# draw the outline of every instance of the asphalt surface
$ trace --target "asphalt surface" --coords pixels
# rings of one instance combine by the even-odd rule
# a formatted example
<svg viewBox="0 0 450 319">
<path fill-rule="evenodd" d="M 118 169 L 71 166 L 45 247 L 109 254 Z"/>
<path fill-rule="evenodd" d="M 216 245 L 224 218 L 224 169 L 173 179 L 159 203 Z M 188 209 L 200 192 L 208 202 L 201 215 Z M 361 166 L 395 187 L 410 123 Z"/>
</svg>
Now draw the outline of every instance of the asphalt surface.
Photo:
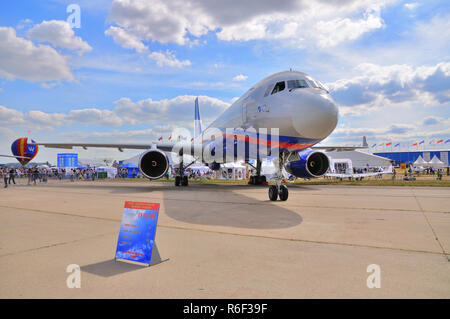
<svg viewBox="0 0 450 319">
<path fill-rule="evenodd" d="M 450 298 L 450 188 L 426 187 L 305 186 L 289 185 L 289 199 L 285 202 L 268 201 L 267 187 L 259 186 L 220 184 L 191 184 L 187 187 L 175 187 L 171 183 L 155 182 L 141 183 L 108 181 L 58 182 L 29 186 L 22 184 L 0 190 L 0 298 Z M 157 202 L 161 204 L 156 240 L 157 249 L 164 262 L 148 267 L 113 261 L 125 201 Z M 70 263 L 81 266 L 81 288 L 68 288 L 66 282 L 69 273 L 65 271 Z M 366 271 L 373 264 L 380 266 L 380 288 L 368 288 L 366 279 L 374 273 Z"/>
</svg>

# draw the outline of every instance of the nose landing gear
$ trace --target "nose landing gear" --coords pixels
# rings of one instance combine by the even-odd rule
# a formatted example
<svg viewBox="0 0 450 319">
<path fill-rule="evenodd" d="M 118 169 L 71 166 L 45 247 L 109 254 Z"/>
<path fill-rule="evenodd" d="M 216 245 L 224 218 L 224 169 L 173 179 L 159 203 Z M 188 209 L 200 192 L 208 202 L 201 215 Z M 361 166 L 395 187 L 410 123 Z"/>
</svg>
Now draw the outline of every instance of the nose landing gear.
<svg viewBox="0 0 450 319">
<path fill-rule="evenodd" d="M 271 201 L 275 201 L 279 198 L 282 201 L 286 201 L 288 198 L 289 194 L 287 186 L 283 185 L 270 185 L 268 195 L 269 193 L 269 198 Z"/>
<path fill-rule="evenodd" d="M 288 189 L 286 185 L 281 185 L 281 182 L 283 178 L 282 174 L 282 170 L 284 166 L 286 159 L 287 158 L 285 153 L 280 153 L 278 164 L 278 170 L 276 178 L 276 185 L 271 185 L 270 184 L 268 193 L 270 201 L 276 201 L 278 197 L 281 201 L 286 201 L 288 198 L 289 194 Z"/>
</svg>

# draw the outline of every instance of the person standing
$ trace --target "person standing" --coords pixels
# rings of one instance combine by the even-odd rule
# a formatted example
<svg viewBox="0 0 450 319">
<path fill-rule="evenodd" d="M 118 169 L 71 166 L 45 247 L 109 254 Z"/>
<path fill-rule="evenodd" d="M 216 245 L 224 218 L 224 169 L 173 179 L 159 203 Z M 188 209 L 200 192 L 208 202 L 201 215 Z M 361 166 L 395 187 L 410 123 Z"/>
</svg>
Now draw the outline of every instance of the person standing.
<svg viewBox="0 0 450 319">
<path fill-rule="evenodd" d="M 5 168 L 7 167 L 3 168 L 3 176 L 5 185 L 4 188 L 7 188 L 8 186 L 9 172 L 7 168 Z"/>
<path fill-rule="evenodd" d="M 32 181 L 32 170 L 29 168 L 26 169 L 26 173 L 28 180 L 28 185 L 30 185 Z"/>
<path fill-rule="evenodd" d="M 11 184 L 11 179 L 13 182 L 13 184 L 17 184 L 15 182 L 15 170 L 16 169 L 12 168 L 11 169 L 9 172 L 9 178 L 8 183 Z"/>
<path fill-rule="evenodd" d="M 36 184 L 36 182 L 39 177 L 40 179 L 39 174 L 40 174 L 37 168 L 34 168 L 32 172 L 33 177 L 32 177 L 34 184 L 35 186 Z"/>
</svg>

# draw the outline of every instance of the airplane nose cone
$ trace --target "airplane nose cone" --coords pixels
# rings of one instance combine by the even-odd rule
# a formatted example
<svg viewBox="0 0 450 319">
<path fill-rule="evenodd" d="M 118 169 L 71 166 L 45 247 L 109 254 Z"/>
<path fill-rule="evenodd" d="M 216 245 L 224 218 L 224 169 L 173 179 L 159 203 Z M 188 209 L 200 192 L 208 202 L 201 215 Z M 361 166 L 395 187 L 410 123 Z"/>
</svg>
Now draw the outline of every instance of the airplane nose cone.
<svg viewBox="0 0 450 319">
<path fill-rule="evenodd" d="M 300 109 L 303 112 L 295 112 L 292 118 L 293 127 L 301 136 L 316 139 L 322 139 L 328 136 L 336 127 L 338 120 L 338 110 L 337 106 L 328 94 L 316 94 L 311 96 L 308 100 L 303 100 Z"/>
</svg>

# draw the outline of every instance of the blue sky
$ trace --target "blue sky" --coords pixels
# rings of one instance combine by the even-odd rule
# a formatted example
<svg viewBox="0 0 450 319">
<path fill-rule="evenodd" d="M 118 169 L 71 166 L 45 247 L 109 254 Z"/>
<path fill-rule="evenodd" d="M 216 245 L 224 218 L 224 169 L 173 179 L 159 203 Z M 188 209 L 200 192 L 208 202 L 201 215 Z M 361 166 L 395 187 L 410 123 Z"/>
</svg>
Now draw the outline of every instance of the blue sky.
<svg viewBox="0 0 450 319">
<path fill-rule="evenodd" d="M 328 86 L 333 97 L 340 106 L 340 120 L 337 128 L 324 144 L 357 144 L 365 134 L 371 144 L 391 141 L 408 143 L 418 140 L 448 138 L 450 134 L 450 4 L 446 1 L 358 1 L 354 0 L 328 1 L 283 0 L 277 2 L 262 0 L 237 1 L 175 0 L 169 2 L 160 0 L 42 1 L 24 1 L 0 2 L 0 153 L 9 153 L 10 144 L 16 138 L 26 135 L 41 141 L 149 142 L 162 135 L 168 137 L 175 126 L 191 128 L 193 123 L 193 99 L 199 95 L 203 122 L 211 121 L 255 83 L 270 74 L 291 68 L 308 73 Z M 133 151 L 119 153 L 113 150 L 80 150 L 80 158 L 103 157 L 122 159 L 135 155 Z M 74 3 L 79 5 L 81 14 L 81 28 L 69 28 L 67 6 Z M 55 162 L 57 150 L 41 149 L 36 160 Z"/>
</svg>

